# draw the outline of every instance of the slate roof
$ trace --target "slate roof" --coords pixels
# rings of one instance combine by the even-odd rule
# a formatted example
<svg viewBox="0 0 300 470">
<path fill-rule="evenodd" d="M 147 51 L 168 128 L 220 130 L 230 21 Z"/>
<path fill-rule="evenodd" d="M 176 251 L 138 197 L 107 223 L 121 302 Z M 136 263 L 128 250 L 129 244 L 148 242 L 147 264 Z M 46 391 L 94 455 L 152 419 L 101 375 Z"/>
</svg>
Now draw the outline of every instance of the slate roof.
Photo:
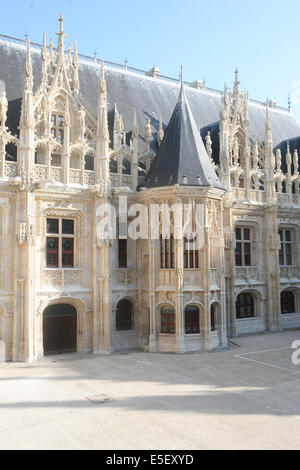
<svg viewBox="0 0 300 470">
<path fill-rule="evenodd" d="M 182 83 L 178 100 L 174 110 L 161 145 L 142 186 L 145 187 L 153 187 L 173 185 L 208 186 L 221 187 L 220 182 L 215 172 L 202 140 L 185 94 L 184 86 Z"/>
<path fill-rule="evenodd" d="M 144 150 L 144 131 L 146 120 L 150 119 L 153 134 L 152 149 L 156 154 L 158 149 L 156 141 L 160 115 L 162 116 L 163 128 L 166 129 L 177 101 L 180 85 L 175 82 L 154 78 L 122 69 L 106 65 L 105 74 L 107 85 L 109 110 L 113 109 L 116 102 L 120 114 L 122 114 L 125 131 L 129 133 L 132 128 L 134 107 L 136 108 L 139 131 L 139 153 Z M 0 37 L 0 91 L 6 89 L 9 105 L 9 111 L 8 126 L 17 131 L 19 118 L 20 100 L 22 93 L 24 64 L 26 55 L 26 48 L 23 41 L 17 40 L 8 40 Z M 207 128 L 216 125 L 212 138 L 213 144 L 213 156 L 217 161 L 218 155 L 218 124 L 221 107 L 221 94 L 206 89 L 200 90 L 186 87 L 186 95 L 197 126 L 201 129 L 201 136 L 205 137 Z M 87 103 L 96 111 L 98 78 L 101 66 L 92 60 L 80 59 L 79 75 L 81 91 Z M 277 109 L 270 109 L 270 118 L 272 126 L 274 146 L 276 146 L 282 141 L 300 136 L 300 128 L 294 118 L 288 112 Z M 250 131 L 262 142 L 264 138 L 264 131 L 266 107 L 249 101 L 249 109 Z M 37 88 L 40 74 L 40 49 L 32 46 L 32 58 L 34 77 L 34 87 Z"/>
</svg>

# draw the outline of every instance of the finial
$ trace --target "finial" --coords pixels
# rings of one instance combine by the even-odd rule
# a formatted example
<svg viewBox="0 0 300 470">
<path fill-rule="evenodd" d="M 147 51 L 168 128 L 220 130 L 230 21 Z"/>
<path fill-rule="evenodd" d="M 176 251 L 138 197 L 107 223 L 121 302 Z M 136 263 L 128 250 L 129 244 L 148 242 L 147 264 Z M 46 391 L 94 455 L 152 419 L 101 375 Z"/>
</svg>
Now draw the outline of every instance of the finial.
<svg viewBox="0 0 300 470">
<path fill-rule="evenodd" d="M 180 83 L 182 86 L 183 82 L 183 67 L 181 64 L 180 71 Z"/>
<path fill-rule="evenodd" d="M 47 33 L 43 32 L 43 48 L 46 49 L 46 34 Z"/>
<path fill-rule="evenodd" d="M 124 60 L 125 70 L 127 71 L 128 60 L 126 56 Z"/>
<path fill-rule="evenodd" d="M 235 82 L 236 84 L 240 84 L 239 79 L 239 72 L 237 67 L 236 66 L 235 73 Z"/>
<path fill-rule="evenodd" d="M 25 32 L 25 41 L 27 44 L 28 38 L 28 32 Z"/>
<path fill-rule="evenodd" d="M 159 147 L 164 137 L 164 133 L 162 125 L 162 116 L 160 115 L 159 123 L 159 127 L 157 135 L 157 140 Z"/>
<path fill-rule="evenodd" d="M 234 92 L 236 95 L 239 91 L 239 87 L 240 83 L 239 78 L 239 72 L 237 68 L 235 70 L 235 77 L 234 88 Z"/>
<path fill-rule="evenodd" d="M 269 101 L 267 101 L 266 108 L 266 120 L 265 127 L 266 125 L 266 130 L 271 130 L 271 123 L 269 113 Z"/>
<path fill-rule="evenodd" d="M 97 52 L 94 48 L 94 61 L 97 65 Z"/>
<path fill-rule="evenodd" d="M 102 94 L 106 95 L 106 85 L 104 69 L 104 61 L 102 57 L 101 62 L 100 76 L 99 81 L 99 87 L 98 89 L 100 94 Z"/>
<path fill-rule="evenodd" d="M 30 46 L 30 42 L 28 38 L 27 39 L 27 54 L 26 61 L 27 63 L 31 63 L 31 57 Z"/>
<path fill-rule="evenodd" d="M 148 146 L 151 140 L 152 136 L 151 126 L 150 119 L 147 119 L 145 127 L 145 137 L 146 145 Z"/>
<path fill-rule="evenodd" d="M 291 112 L 291 106 L 292 108 L 291 104 L 292 106 L 291 97 L 289 93 L 288 98 L 288 110 L 290 114 Z"/>
<path fill-rule="evenodd" d="M 77 42 L 75 39 L 74 44 L 74 60 L 77 64 L 78 61 L 78 57 L 77 46 Z"/>
<path fill-rule="evenodd" d="M 60 26 L 60 31 L 56 33 L 58 37 L 58 53 L 62 53 L 64 48 L 64 45 L 63 40 L 66 36 L 64 32 L 63 25 L 64 21 L 63 16 L 61 13 L 60 16 L 59 20 Z"/>
<path fill-rule="evenodd" d="M 133 121 L 132 137 L 138 137 L 138 130 L 137 119 L 137 115 L 136 108 L 134 108 Z"/>
<path fill-rule="evenodd" d="M 60 31 L 61 33 L 65 32 L 63 30 L 63 25 L 64 21 L 62 13 L 61 12 L 59 20 L 60 24 Z"/>
</svg>

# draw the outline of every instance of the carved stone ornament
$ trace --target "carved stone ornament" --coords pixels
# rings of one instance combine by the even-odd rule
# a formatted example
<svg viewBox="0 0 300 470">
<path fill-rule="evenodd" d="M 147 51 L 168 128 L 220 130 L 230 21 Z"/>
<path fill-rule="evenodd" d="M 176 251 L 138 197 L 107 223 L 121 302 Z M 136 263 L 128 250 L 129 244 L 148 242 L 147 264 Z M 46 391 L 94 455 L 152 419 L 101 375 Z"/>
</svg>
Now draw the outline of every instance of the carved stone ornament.
<svg viewBox="0 0 300 470">
<path fill-rule="evenodd" d="M 267 238 L 268 248 L 271 250 L 280 250 L 281 245 L 280 236 L 276 234 L 269 232 L 267 236 Z"/>
<path fill-rule="evenodd" d="M 228 231 L 230 232 L 225 232 L 224 236 L 225 248 L 225 249 L 230 250 L 235 249 L 236 247 L 236 243 L 235 232 L 233 231 Z"/>
</svg>

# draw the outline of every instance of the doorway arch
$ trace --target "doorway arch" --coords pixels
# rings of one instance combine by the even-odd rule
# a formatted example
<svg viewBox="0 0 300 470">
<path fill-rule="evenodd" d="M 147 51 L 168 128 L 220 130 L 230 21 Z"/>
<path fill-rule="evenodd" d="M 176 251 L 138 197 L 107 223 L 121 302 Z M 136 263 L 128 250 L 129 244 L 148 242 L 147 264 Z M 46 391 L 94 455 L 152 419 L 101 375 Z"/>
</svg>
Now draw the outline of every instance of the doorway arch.
<svg viewBox="0 0 300 470">
<path fill-rule="evenodd" d="M 77 310 L 73 305 L 65 303 L 58 303 L 47 306 L 44 310 L 43 315 L 43 341 L 44 355 L 59 354 L 69 353 L 77 351 Z"/>
</svg>

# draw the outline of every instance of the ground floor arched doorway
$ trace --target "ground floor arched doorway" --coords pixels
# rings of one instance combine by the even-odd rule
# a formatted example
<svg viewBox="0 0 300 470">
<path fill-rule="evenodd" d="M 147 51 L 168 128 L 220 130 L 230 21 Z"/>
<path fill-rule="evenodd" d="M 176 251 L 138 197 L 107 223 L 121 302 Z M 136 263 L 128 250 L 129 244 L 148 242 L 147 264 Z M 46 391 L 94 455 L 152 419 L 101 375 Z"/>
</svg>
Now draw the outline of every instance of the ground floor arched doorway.
<svg viewBox="0 0 300 470">
<path fill-rule="evenodd" d="M 43 314 L 43 339 L 44 355 L 69 353 L 72 352 L 76 352 L 77 348 L 77 312 L 75 307 L 68 304 L 60 303 L 46 307 Z"/>
</svg>

